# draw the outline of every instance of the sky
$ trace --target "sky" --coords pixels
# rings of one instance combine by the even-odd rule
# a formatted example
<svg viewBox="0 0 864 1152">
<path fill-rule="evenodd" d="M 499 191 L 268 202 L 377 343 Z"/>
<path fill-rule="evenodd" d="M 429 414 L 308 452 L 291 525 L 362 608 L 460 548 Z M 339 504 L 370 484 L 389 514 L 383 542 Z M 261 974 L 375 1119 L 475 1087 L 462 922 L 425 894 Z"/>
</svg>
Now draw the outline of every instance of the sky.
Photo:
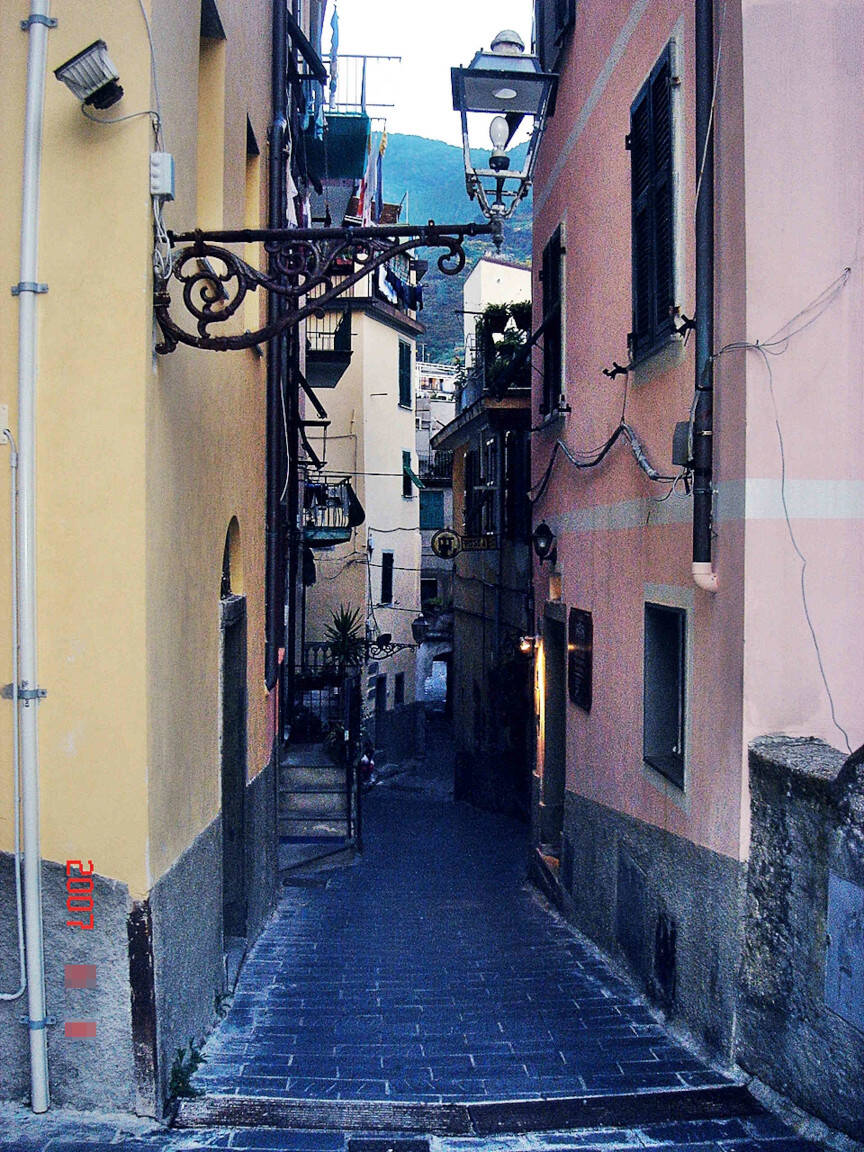
<svg viewBox="0 0 864 1152">
<path fill-rule="evenodd" d="M 476 50 L 488 47 L 496 34 L 507 27 L 516 30 L 530 50 L 533 5 L 530 0 L 335 0 L 339 24 L 339 53 L 402 56 L 402 63 L 370 62 L 367 73 L 367 103 L 375 100 L 396 105 L 392 108 L 382 108 L 379 114 L 386 116 L 388 132 L 409 133 L 461 145 L 459 115 L 451 108 L 450 67 L 469 65 Z M 352 84 L 349 61 L 340 66 L 340 79 L 348 89 Z M 329 49 L 331 0 L 327 13 L 323 45 L 325 53 Z M 368 108 L 370 115 L 376 115 L 376 109 Z"/>
</svg>

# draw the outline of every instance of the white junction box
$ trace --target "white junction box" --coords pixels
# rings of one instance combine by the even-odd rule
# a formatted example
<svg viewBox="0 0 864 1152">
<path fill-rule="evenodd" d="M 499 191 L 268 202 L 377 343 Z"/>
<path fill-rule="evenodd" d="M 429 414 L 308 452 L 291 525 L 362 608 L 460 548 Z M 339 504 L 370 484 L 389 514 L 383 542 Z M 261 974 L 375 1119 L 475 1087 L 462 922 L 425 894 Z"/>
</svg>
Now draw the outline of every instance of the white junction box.
<svg viewBox="0 0 864 1152">
<path fill-rule="evenodd" d="M 9 427 L 9 409 L 7 404 L 0 404 L 0 432 Z"/>
<path fill-rule="evenodd" d="M 172 154 L 165 152 L 151 152 L 150 157 L 150 195 L 165 200 L 173 200 L 175 193 L 175 182 L 174 159 Z"/>
</svg>

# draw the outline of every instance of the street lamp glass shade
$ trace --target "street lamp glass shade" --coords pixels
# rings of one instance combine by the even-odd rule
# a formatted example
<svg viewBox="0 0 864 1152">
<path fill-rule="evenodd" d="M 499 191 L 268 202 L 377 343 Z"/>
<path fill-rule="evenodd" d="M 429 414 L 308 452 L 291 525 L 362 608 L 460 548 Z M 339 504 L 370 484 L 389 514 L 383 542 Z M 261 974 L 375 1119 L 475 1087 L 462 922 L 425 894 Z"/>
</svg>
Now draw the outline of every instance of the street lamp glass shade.
<svg viewBox="0 0 864 1152">
<path fill-rule="evenodd" d="M 539 524 L 534 530 L 532 537 L 533 548 L 541 563 L 551 554 L 556 539 L 552 530 L 545 521 Z"/>
<path fill-rule="evenodd" d="M 538 117 L 544 110 L 554 78 L 542 72 L 537 58 L 532 56 L 516 56 L 490 52 L 478 52 L 468 68 L 451 68 L 452 91 L 454 110 L 464 109 L 469 112 L 505 114 L 514 112 Z"/>
<path fill-rule="evenodd" d="M 106 42 L 97 40 L 55 70 L 55 77 L 64 83 L 80 101 L 99 109 L 106 109 L 119 101 L 123 95 L 123 88 L 118 84 L 119 74 L 108 55 Z"/>
</svg>

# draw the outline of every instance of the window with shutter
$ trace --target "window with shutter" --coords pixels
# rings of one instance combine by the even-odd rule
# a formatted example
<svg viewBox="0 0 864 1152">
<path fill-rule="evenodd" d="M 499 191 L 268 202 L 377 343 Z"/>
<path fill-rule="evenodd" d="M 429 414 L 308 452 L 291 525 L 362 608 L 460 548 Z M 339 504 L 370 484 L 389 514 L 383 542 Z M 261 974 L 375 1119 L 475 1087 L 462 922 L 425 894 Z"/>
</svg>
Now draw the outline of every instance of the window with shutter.
<svg viewBox="0 0 864 1152">
<path fill-rule="evenodd" d="M 540 410 L 543 415 L 558 409 L 563 391 L 562 370 L 562 320 L 563 260 L 562 231 L 560 225 L 545 246 L 542 259 L 543 343 L 543 396 Z"/>
<path fill-rule="evenodd" d="M 576 0 L 535 0 L 535 32 L 539 59 L 544 72 L 555 71 L 567 33 L 573 25 L 575 18 Z"/>
<path fill-rule="evenodd" d="M 382 553 L 380 604 L 391 604 L 393 600 L 393 583 L 394 561 L 394 553 L 386 551 Z"/>
<path fill-rule="evenodd" d="M 410 408 L 412 403 L 411 368 L 411 345 L 403 341 L 399 341 L 399 406 Z"/>
<path fill-rule="evenodd" d="M 675 227 L 673 175 L 672 45 L 666 48 L 631 106 L 629 145 L 631 153 L 632 259 L 633 328 L 631 335 L 631 356 L 634 361 L 641 359 L 657 349 L 673 331 L 675 302 Z"/>
</svg>

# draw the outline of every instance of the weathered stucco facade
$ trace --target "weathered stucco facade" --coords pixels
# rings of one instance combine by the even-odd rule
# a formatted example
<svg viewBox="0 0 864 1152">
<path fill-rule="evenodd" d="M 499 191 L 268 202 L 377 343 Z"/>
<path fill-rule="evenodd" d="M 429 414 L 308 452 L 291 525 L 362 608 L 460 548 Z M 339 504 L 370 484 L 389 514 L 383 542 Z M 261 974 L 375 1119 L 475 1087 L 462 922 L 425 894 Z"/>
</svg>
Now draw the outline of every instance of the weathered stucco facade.
<svg viewBox="0 0 864 1152">
<path fill-rule="evenodd" d="M 860 253 L 862 162 L 843 142 L 864 113 L 858 75 L 864 18 L 854 2 L 714 4 L 714 385 L 712 562 L 719 586 L 712 594 L 691 577 L 693 500 L 682 481 L 650 482 L 623 436 L 597 466 L 585 467 L 624 419 L 658 474 L 675 478 L 683 466 L 672 459 L 674 425 L 691 417 L 695 382 L 694 339 L 670 330 L 645 353 L 635 352 L 634 277 L 637 176 L 630 171 L 640 96 L 665 57 L 670 61 L 668 88 L 652 97 L 669 115 L 664 237 L 677 327 L 696 315 L 694 215 L 697 195 L 695 20 L 698 4 L 673 0 L 604 3 L 582 0 L 560 40 L 558 104 L 541 144 L 534 198 L 535 329 L 543 317 L 542 257 L 560 226 L 562 242 L 562 402 L 543 412 L 543 355 L 536 358 L 531 468 L 539 492 L 533 522 L 547 521 L 557 537 L 557 569 L 534 567 L 539 631 L 543 637 L 537 659 L 537 838 L 561 901 L 592 936 L 623 959 L 660 1001 L 718 1050 L 733 1057 L 750 827 L 747 744 L 767 731 L 820 737 L 838 746 L 854 748 L 864 739 L 861 650 L 847 639 L 862 630 L 861 461 L 856 442 L 862 411 L 862 369 L 855 349 L 862 308 Z M 678 727 L 673 772 L 651 765 L 650 718 Z M 591 693 L 576 703 L 589 666 Z M 672 671 L 657 656 L 675 647 Z M 807 560 L 804 604 L 800 552 Z"/>
<path fill-rule="evenodd" d="M 49 291 L 40 297 L 36 411 L 39 676 L 49 695 L 39 706 L 41 814 L 48 1011 L 49 1068 L 55 1103 L 160 1112 L 177 1049 L 206 1033 L 225 985 L 224 940 L 255 935 L 274 900 L 273 702 L 264 685 L 265 364 L 253 351 L 220 354 L 182 348 L 167 357 L 156 356 L 152 304 L 154 235 L 149 172 L 151 151 L 169 149 L 175 160 L 176 198 L 164 208 L 168 228 L 234 227 L 266 221 L 266 146 L 270 116 L 270 3 L 151 1 L 144 6 L 153 36 L 153 61 L 143 11 L 102 2 L 57 6 L 48 44 L 40 216 L 40 275 Z M 4 139 L 0 167 L 8 205 L 0 224 L 0 247 L 8 284 L 16 282 L 27 39 L 19 26 L 27 5 L 2 7 Z M 120 104 L 93 118 L 135 117 L 118 123 L 93 123 L 50 71 L 97 39 L 105 39 L 125 92 Z M 1 1096 L 21 1096 L 27 1085 L 26 1030 L 18 1024 L 21 1002 L 0 1004 Z M 3 906 L 13 909 L 11 708 L 0 707 L 0 779 L 5 797 L 0 823 Z M 66 925 L 65 864 L 91 859 L 96 875 L 92 932 Z M 0 305 L 3 394 L 15 432 L 16 303 L 7 292 Z M 14 916 L 4 919 L 0 987 L 12 987 L 17 970 Z M 239 733 L 233 748 L 236 810 L 225 847 L 225 747 Z M 96 989 L 64 992 L 66 963 L 98 965 Z M 82 1076 L 81 1046 L 63 1035 L 67 1020 L 96 1021 Z M 4 680 L 11 665 L 8 631 L 0 639 Z M 236 923 L 227 924 L 225 896 L 234 883 Z M 0 599 L 10 603 L 8 565 L 0 575 Z M 151 109 L 159 108 L 163 136 L 155 142 Z M 9 551 L 9 523 L 3 519 L 0 548 Z"/>
</svg>

